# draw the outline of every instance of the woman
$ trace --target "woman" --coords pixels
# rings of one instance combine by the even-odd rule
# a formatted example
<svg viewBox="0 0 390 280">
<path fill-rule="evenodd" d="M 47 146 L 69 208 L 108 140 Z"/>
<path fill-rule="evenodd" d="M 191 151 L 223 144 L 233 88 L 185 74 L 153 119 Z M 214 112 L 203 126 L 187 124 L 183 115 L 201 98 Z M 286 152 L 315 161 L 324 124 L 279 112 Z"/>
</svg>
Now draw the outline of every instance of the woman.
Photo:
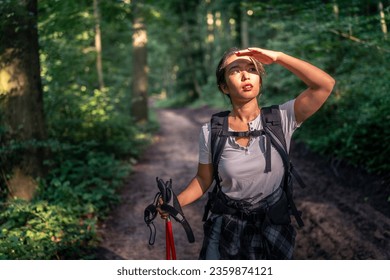
<svg viewBox="0 0 390 280">
<path fill-rule="evenodd" d="M 221 92 L 229 97 L 232 105 L 232 109 L 228 117 L 229 131 L 261 130 L 261 108 L 258 104 L 262 82 L 263 64 L 279 64 L 294 74 L 306 84 L 307 88 L 297 97 L 279 106 L 283 130 L 288 147 L 292 134 L 303 122 L 317 111 L 327 99 L 333 89 L 335 82 L 333 78 L 318 68 L 306 62 L 283 53 L 259 48 L 250 48 L 243 50 L 233 49 L 225 53 L 218 66 L 216 72 L 218 86 Z M 222 154 L 218 167 L 218 173 L 221 180 L 219 195 L 225 203 L 237 205 L 250 205 L 252 210 L 271 206 L 280 199 L 281 195 L 280 187 L 284 172 L 282 160 L 275 149 L 271 148 L 272 165 L 271 172 L 263 173 L 265 163 L 264 152 L 265 146 L 263 137 L 229 137 Z M 241 215 L 234 215 L 223 213 L 211 213 L 204 225 L 204 241 L 200 256 L 201 259 L 292 259 L 296 232 L 291 224 L 279 225 L 264 222 L 261 218 L 249 219 Z M 213 181 L 213 166 L 211 161 L 210 142 L 210 123 L 203 125 L 200 136 L 200 146 L 198 170 L 196 175 L 185 189 L 177 196 L 182 207 L 191 203 L 200 198 L 209 188 Z"/>
</svg>

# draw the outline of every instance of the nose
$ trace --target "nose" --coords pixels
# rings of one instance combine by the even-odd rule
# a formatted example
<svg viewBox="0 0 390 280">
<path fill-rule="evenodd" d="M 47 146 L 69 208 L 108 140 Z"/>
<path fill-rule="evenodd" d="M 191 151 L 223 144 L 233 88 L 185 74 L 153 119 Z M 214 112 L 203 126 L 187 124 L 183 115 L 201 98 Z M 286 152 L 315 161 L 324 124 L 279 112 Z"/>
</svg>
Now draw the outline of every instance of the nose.
<svg viewBox="0 0 390 280">
<path fill-rule="evenodd" d="M 250 78 L 248 77 L 250 77 L 248 72 L 245 70 L 244 70 L 240 73 L 242 73 L 242 80 L 246 80 Z"/>
</svg>

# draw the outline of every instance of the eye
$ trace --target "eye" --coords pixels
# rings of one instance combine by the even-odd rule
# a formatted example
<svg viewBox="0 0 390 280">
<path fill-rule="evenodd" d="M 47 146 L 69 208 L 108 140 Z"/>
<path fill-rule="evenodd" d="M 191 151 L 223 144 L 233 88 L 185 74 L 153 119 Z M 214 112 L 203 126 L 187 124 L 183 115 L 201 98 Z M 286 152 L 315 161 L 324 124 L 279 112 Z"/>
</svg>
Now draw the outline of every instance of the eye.
<svg viewBox="0 0 390 280">
<path fill-rule="evenodd" d="M 233 69 L 231 69 L 229 73 L 231 74 L 229 75 L 233 75 L 241 73 L 239 72 L 241 71 L 237 68 Z"/>
<path fill-rule="evenodd" d="M 254 67 L 250 67 L 248 70 L 248 72 L 257 73 L 257 69 Z"/>
</svg>

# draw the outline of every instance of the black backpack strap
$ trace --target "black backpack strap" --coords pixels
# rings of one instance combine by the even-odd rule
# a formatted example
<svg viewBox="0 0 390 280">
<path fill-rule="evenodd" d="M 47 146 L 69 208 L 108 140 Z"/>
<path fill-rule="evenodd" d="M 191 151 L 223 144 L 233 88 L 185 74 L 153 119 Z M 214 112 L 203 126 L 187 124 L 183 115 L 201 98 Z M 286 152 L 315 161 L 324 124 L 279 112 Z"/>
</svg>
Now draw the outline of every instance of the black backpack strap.
<svg viewBox="0 0 390 280">
<path fill-rule="evenodd" d="M 211 121 L 211 146 L 210 144 L 211 149 L 213 169 L 213 174 L 214 178 L 219 186 L 220 179 L 218 173 L 218 165 L 227 139 L 228 125 L 228 116 L 231 111 L 225 111 L 212 115 Z"/>
<path fill-rule="evenodd" d="M 268 129 L 268 133 L 266 133 L 266 153 L 265 155 L 266 163 L 264 172 L 267 173 L 271 170 L 271 142 L 270 133 L 278 139 L 285 151 L 287 151 L 287 147 L 283 131 L 281 125 L 281 120 L 280 113 L 278 105 L 274 105 L 262 108 L 262 116 L 261 114 L 264 130 Z"/>
<path fill-rule="evenodd" d="M 297 176 L 297 174 L 289 160 L 288 154 L 286 152 L 279 142 L 274 137 L 270 135 L 271 142 L 272 144 L 281 156 L 285 170 L 285 174 L 283 180 L 283 188 L 286 194 L 287 198 L 288 201 L 291 208 L 291 211 L 297 222 L 300 228 L 304 226 L 303 220 L 302 220 L 300 211 L 298 211 L 294 201 L 293 200 L 293 192 L 292 188 L 291 175 Z M 302 183 L 304 182 L 301 179 Z"/>
<path fill-rule="evenodd" d="M 262 120 L 265 133 L 266 133 L 271 141 L 272 145 L 276 148 L 284 161 L 290 164 L 284 166 L 290 166 L 290 170 L 289 170 L 294 177 L 303 189 L 306 185 L 293 167 L 292 163 L 290 161 L 289 156 L 289 152 L 288 152 L 283 130 L 281 124 L 280 110 L 278 105 L 273 105 L 271 106 L 262 108 Z M 275 146 L 280 146 L 279 151 Z"/>
<path fill-rule="evenodd" d="M 206 221 L 210 210 L 213 199 L 216 195 L 219 190 L 220 186 L 220 179 L 218 171 L 218 166 L 225 144 L 226 144 L 227 136 L 224 132 L 228 132 L 228 116 L 231 111 L 224 111 L 212 115 L 210 122 L 211 137 L 210 142 L 211 140 L 210 146 L 212 158 L 213 170 L 213 175 L 215 183 L 213 190 L 209 194 L 209 198 L 206 204 L 204 214 L 202 220 Z"/>
<path fill-rule="evenodd" d="M 281 123 L 281 119 L 279 107 L 278 105 L 273 105 L 271 106 L 262 108 L 262 116 L 263 126 L 268 128 L 279 141 L 282 145 L 287 152 L 287 147 L 283 130 L 282 129 Z"/>
<path fill-rule="evenodd" d="M 283 179 L 283 188 L 286 193 L 289 204 L 292 212 L 297 222 L 300 227 L 305 226 L 301 217 L 301 213 L 297 210 L 296 206 L 293 200 L 292 192 L 292 188 L 291 175 L 293 175 L 301 186 L 305 187 L 303 181 L 293 167 L 290 161 L 286 143 L 283 131 L 281 125 L 281 120 L 279 106 L 273 105 L 269 107 L 262 108 L 262 118 L 264 130 L 267 136 L 267 141 L 270 141 L 273 147 L 277 150 L 280 155 L 282 159 L 285 171 L 285 175 Z M 266 167 L 267 165 L 267 154 L 266 156 Z M 268 149 L 265 153 L 270 153 Z"/>
</svg>

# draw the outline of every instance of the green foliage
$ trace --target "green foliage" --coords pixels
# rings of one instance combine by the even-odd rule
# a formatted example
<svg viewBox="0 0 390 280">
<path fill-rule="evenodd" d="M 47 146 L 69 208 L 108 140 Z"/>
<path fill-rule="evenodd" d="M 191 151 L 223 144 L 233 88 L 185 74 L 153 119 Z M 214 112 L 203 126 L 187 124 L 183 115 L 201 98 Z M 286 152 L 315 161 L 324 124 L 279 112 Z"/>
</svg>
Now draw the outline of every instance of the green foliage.
<svg viewBox="0 0 390 280">
<path fill-rule="evenodd" d="M 363 63 L 363 59 L 354 56 L 346 58 L 340 67 L 341 73 L 339 74 L 340 80 L 335 93 L 320 113 L 307 122 L 299 137 L 307 142 L 313 149 L 326 155 L 331 155 L 337 158 L 346 160 L 357 166 L 365 166 L 369 171 L 384 174 L 390 167 L 388 160 L 390 150 L 387 144 L 390 140 L 390 97 L 387 90 L 388 86 L 389 73 L 385 70 L 386 66 L 381 60 L 375 61 L 378 57 L 365 52 L 365 60 L 370 60 L 371 64 Z M 351 70 L 344 71 L 344 67 L 349 68 L 346 64 L 355 65 L 357 60 L 362 60 L 360 66 L 353 70 L 354 75 L 349 74 Z M 376 78 L 366 79 L 366 72 Z M 390 55 L 384 53 L 383 58 L 389 59 Z"/>
<path fill-rule="evenodd" d="M 52 205 L 45 201 L 37 201 L 30 203 L 18 200 L 14 200 L 2 206 L 2 210 L 0 216 L 0 259 L 71 259 L 77 258 L 81 255 L 85 254 L 86 249 L 96 243 L 96 217 L 92 216 L 81 216 L 75 215 L 75 211 L 70 203 L 67 207 L 61 207 L 56 205 Z"/>
<path fill-rule="evenodd" d="M 9 200 L 1 205 L 0 224 L 0 259 L 63 259 L 88 258 L 89 251 L 99 242 L 96 230 L 98 220 L 104 218 L 111 206 L 118 202 L 119 198 L 116 191 L 130 171 L 130 163 L 125 163 L 106 153 L 98 151 L 97 143 L 84 143 L 80 145 L 63 144 L 53 141 L 46 146 L 51 149 L 52 160 L 45 162 L 50 171 L 47 177 L 41 181 L 38 193 L 31 203 L 15 199 Z"/>
<path fill-rule="evenodd" d="M 130 87 L 131 21 L 129 5 L 120 1 L 114 2 L 100 1 L 102 12 L 103 64 L 106 75 L 104 88 L 98 89 L 96 69 L 96 53 L 94 47 L 94 21 L 91 1 L 59 1 L 45 0 L 38 3 L 39 13 L 38 29 L 41 48 L 40 52 L 45 108 L 45 113 L 49 136 L 48 140 L 38 142 L 33 140 L 21 142 L 11 141 L 0 148 L 0 163 L 1 167 L 0 186 L 0 259 L 71 259 L 90 258 L 91 249 L 98 243 L 97 225 L 99 220 L 103 219 L 113 205 L 119 201 L 117 190 L 131 169 L 131 165 L 149 143 L 156 126 L 154 122 L 137 126 L 132 120 L 130 109 Z M 7 183 L 10 161 L 17 160 L 18 156 L 35 148 L 44 149 L 49 156 L 45 164 L 48 174 L 40 180 L 38 192 L 31 203 L 10 198 Z M 0 126 L 0 139 L 5 135 L 4 128 Z M 14 4 L 6 0 L 10 9 Z"/>
<path fill-rule="evenodd" d="M 62 205 L 71 202 L 77 205 L 84 207 L 90 211 L 97 212 L 102 214 L 107 210 L 107 206 L 115 202 L 117 198 L 115 192 L 117 188 L 122 182 L 122 178 L 128 173 L 129 169 L 123 162 L 120 162 L 112 155 L 94 150 L 97 147 L 92 143 L 84 143 L 86 144 L 76 146 L 68 145 L 56 153 L 55 161 L 48 162 L 51 171 L 49 175 L 46 179 L 48 185 L 42 188 L 42 193 L 40 197 L 45 200 L 54 201 L 58 204 Z"/>
</svg>

